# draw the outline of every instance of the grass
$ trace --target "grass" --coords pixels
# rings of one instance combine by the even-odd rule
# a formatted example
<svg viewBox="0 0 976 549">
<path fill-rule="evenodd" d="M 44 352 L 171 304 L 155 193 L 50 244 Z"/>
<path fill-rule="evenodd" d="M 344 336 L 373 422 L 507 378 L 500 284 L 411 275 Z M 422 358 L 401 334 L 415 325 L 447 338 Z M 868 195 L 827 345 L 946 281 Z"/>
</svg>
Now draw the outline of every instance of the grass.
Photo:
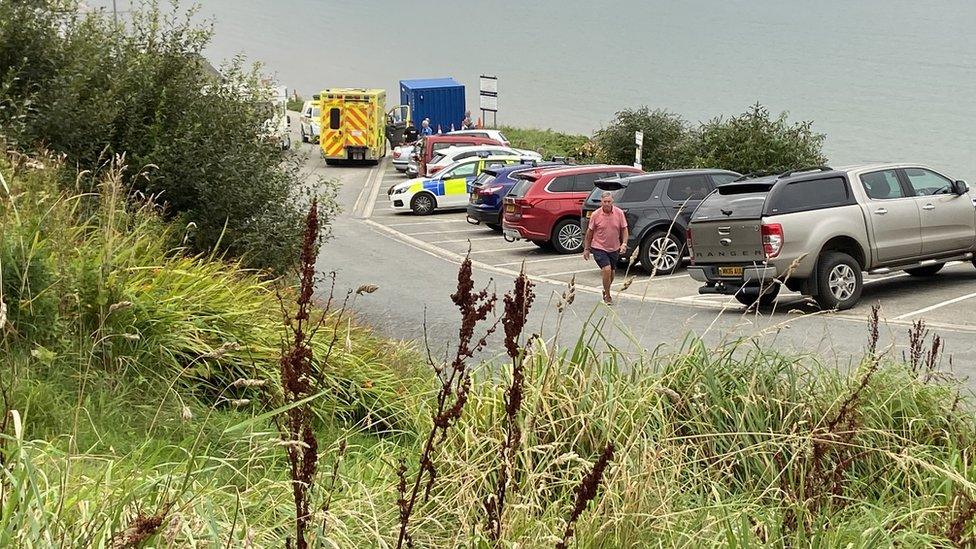
<svg viewBox="0 0 976 549">
<path fill-rule="evenodd" d="M 513 147 L 537 151 L 546 159 L 555 156 L 567 156 L 575 158 L 579 163 L 593 162 L 596 155 L 596 149 L 589 137 L 584 135 L 570 134 L 555 131 L 551 129 L 538 129 L 503 126 L 499 128 L 509 140 Z"/>
<path fill-rule="evenodd" d="M 441 385 L 423 370 L 425 359 L 412 348 L 377 337 L 352 319 L 332 312 L 312 344 L 313 360 L 325 379 L 311 401 L 319 464 L 310 493 L 309 545 L 313 547 L 394 547 L 402 523 L 396 488 L 401 459 L 407 471 L 417 471 L 426 458 L 437 471 L 429 496 L 417 498 L 408 527 L 415 547 L 552 547 L 567 537 L 567 521 L 575 516 L 569 547 L 877 546 L 963 546 L 976 536 L 976 418 L 969 389 L 941 371 L 875 349 L 865 329 L 868 352 L 849 365 L 823 364 L 814 356 L 785 356 L 746 339 L 709 347 L 693 338 L 671 351 L 624 357 L 603 339 L 603 325 L 589 325 L 571 348 L 548 345 L 550 325 L 528 343 L 506 327 L 508 355 L 519 368 L 487 363 L 465 365 L 465 404 L 442 431 L 432 424 Z M 295 510 L 286 454 L 273 415 L 282 403 L 277 366 L 286 332 L 276 291 L 294 303 L 285 281 L 267 281 L 221 258 L 189 257 L 163 247 L 168 230 L 151 206 L 127 196 L 109 178 L 96 195 L 76 196 L 57 191 L 55 161 L 8 157 L 0 163 L 0 274 L 6 316 L 2 330 L 0 386 L 5 419 L 0 424 L 0 546 L 280 547 L 295 530 Z M 507 461 L 498 529 L 487 527 L 485 499 L 497 492 L 501 454 Z M 932 344 L 919 326 L 910 344 L 923 358 Z M 457 305 L 471 311 L 479 284 L 472 280 Z M 597 468 L 602 475 L 580 499 L 580 485 Z M 438 433 L 436 444 L 423 456 L 431 431 Z M 512 387 L 519 387 L 518 409 L 511 408 Z"/>
</svg>

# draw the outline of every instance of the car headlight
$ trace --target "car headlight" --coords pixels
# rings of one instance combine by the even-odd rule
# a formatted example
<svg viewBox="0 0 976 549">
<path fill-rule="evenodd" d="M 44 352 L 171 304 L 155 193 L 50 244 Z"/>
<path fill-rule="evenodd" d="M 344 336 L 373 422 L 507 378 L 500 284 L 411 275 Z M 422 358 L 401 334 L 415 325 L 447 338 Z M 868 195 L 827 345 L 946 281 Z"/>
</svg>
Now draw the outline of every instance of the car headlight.
<svg viewBox="0 0 976 549">
<path fill-rule="evenodd" d="M 392 194 L 402 194 L 407 192 L 409 188 L 407 187 L 399 187 L 401 188 L 396 188 L 394 189 Z"/>
</svg>

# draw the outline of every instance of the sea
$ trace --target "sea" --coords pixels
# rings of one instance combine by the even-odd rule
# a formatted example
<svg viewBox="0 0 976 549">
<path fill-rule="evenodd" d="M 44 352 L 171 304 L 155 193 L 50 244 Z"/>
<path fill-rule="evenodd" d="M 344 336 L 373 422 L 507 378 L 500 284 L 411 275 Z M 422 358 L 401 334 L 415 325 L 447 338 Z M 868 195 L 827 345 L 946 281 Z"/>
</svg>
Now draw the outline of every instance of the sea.
<svg viewBox="0 0 976 549">
<path fill-rule="evenodd" d="M 610 2 L 570 0 L 357 0 L 202 0 L 194 18 L 214 23 L 214 36 L 205 54 L 216 65 L 239 54 L 262 64 L 265 72 L 306 97 L 326 87 L 377 87 L 389 90 L 388 106 L 398 102 L 398 80 L 451 76 L 466 86 L 467 107 L 479 116 L 479 75 L 497 76 L 499 124 L 589 133 L 609 123 L 618 110 L 645 105 L 675 112 L 691 123 L 740 114 L 759 101 L 776 114 L 786 111 L 791 121 L 813 121 L 813 129 L 826 135 L 825 152 L 833 166 L 882 160 L 926 163 L 954 178 L 976 181 L 976 2 L 972 0 L 621 0 Z M 88 0 L 88 4 L 112 12 L 112 0 Z M 121 18 L 131 9 L 130 0 L 114 1 Z M 177 0 L 181 10 L 191 4 Z"/>
</svg>

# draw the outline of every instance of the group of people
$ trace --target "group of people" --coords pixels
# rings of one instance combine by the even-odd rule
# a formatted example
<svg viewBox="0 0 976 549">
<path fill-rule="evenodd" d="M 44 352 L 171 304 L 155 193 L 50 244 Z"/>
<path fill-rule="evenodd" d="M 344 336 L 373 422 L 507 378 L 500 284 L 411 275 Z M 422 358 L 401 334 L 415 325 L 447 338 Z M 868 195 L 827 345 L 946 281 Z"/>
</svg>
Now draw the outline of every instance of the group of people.
<svg viewBox="0 0 976 549">
<path fill-rule="evenodd" d="M 404 132 L 404 142 L 408 143 L 412 143 L 423 137 L 433 135 L 434 131 L 430 124 L 429 118 L 425 118 L 422 122 L 419 130 L 414 126 L 413 121 L 409 122 Z M 466 111 L 464 118 L 461 123 L 461 130 L 473 129 L 477 126 L 472 122 L 470 111 Z"/>
</svg>

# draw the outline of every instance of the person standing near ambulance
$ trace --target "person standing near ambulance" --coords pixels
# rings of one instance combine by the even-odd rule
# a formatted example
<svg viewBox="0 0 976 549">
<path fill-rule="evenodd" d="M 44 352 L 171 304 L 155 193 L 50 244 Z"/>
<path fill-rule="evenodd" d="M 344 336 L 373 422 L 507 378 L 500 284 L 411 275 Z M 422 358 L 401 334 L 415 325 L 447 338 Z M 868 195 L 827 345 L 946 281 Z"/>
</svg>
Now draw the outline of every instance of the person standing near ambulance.
<svg viewBox="0 0 976 549">
<path fill-rule="evenodd" d="M 610 292 L 611 285 L 614 279 L 615 269 L 621 254 L 626 252 L 629 235 L 629 230 L 625 216 L 622 210 L 614 205 L 612 193 L 608 191 L 604 191 L 601 196 L 601 207 L 594 212 L 589 219 L 584 242 L 583 259 L 589 260 L 591 253 L 602 273 L 603 295 L 604 302 L 609 305 L 613 304 Z"/>
</svg>

